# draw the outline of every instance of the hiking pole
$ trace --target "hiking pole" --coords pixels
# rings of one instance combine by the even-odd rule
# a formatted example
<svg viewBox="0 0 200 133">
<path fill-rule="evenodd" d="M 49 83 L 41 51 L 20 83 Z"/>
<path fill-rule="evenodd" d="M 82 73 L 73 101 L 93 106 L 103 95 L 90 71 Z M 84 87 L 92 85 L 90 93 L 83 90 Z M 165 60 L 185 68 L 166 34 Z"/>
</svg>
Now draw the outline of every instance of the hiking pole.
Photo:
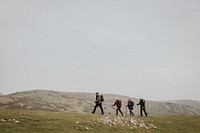
<svg viewBox="0 0 200 133">
<path fill-rule="evenodd" d="M 115 111 L 115 107 L 111 105 L 113 110 Z"/>
<path fill-rule="evenodd" d="M 127 115 L 127 105 L 126 107 L 126 117 Z"/>
<path fill-rule="evenodd" d="M 139 105 L 138 107 L 137 105 L 138 115 L 140 115 Z"/>
</svg>

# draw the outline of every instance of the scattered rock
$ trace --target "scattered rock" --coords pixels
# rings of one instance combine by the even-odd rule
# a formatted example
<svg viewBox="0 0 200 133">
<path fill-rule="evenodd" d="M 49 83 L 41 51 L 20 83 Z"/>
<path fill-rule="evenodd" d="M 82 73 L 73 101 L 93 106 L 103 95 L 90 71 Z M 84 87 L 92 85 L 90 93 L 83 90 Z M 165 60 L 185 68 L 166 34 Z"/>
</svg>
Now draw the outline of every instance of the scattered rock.
<svg viewBox="0 0 200 133">
<path fill-rule="evenodd" d="M 128 118 L 125 119 L 124 117 L 115 117 L 113 118 L 109 116 L 108 117 L 104 117 L 98 120 L 98 123 L 103 123 L 104 125 L 113 126 L 119 125 L 123 127 L 123 126 L 127 126 L 129 127 L 134 126 L 147 129 L 154 128 L 156 129 L 157 128 L 154 124 L 150 123 L 149 126 L 146 125 L 142 119 Z"/>
<path fill-rule="evenodd" d="M 169 121 L 167 121 L 165 122 L 171 124 L 173 122 Z"/>
<path fill-rule="evenodd" d="M 25 113 L 19 113 L 20 116 L 25 116 L 27 114 Z"/>
<path fill-rule="evenodd" d="M 143 123 L 141 123 L 140 122 L 139 127 L 145 128 L 147 126 Z"/>
<path fill-rule="evenodd" d="M 21 121 L 16 120 L 13 122 L 18 123 Z"/>
<path fill-rule="evenodd" d="M 87 130 L 89 130 L 89 128 L 87 127 L 84 128 Z"/>
<path fill-rule="evenodd" d="M 157 129 L 157 127 L 151 123 L 150 125 L 149 123 L 149 128 L 152 128 Z"/>
<path fill-rule="evenodd" d="M 90 124 L 90 126 L 96 126 L 94 124 Z"/>
<path fill-rule="evenodd" d="M 1 122 L 5 122 L 6 120 L 5 119 L 1 119 Z"/>
<path fill-rule="evenodd" d="M 140 125 L 138 124 L 140 123 L 136 120 L 132 118 L 130 119 L 130 123 L 135 125 L 136 126 Z"/>
<path fill-rule="evenodd" d="M 80 123 L 79 121 L 74 122 L 77 124 L 75 128 L 78 130 L 84 131 L 85 130 L 92 130 L 93 128 L 91 127 L 95 127 L 93 126 L 97 125 L 97 122 L 93 123 L 95 124 L 91 123 L 87 123 L 89 124 L 84 123 Z"/>
<path fill-rule="evenodd" d="M 19 123 L 21 121 L 14 119 L 8 119 L 7 121 L 11 122 Z M 6 122 L 6 121 L 5 119 L 1 119 L 1 122 Z"/>
</svg>

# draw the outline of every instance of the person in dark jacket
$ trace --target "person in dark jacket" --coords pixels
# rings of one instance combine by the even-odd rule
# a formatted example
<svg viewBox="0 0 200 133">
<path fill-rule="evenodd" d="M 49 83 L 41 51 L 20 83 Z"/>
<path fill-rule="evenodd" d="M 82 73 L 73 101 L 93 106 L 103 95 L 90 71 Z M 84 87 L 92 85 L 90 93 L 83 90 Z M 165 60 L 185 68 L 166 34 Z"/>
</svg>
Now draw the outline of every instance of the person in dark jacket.
<svg viewBox="0 0 200 133">
<path fill-rule="evenodd" d="M 116 99 L 113 105 L 111 106 L 115 106 L 116 104 L 117 108 L 116 111 L 116 115 L 118 115 L 118 110 L 120 112 L 123 117 L 123 114 L 121 110 L 121 108 L 122 104 L 121 101 L 117 96 Z"/>
<path fill-rule="evenodd" d="M 128 103 L 126 107 L 128 107 L 130 115 L 130 116 L 134 116 L 134 114 L 132 110 L 133 110 L 134 102 L 130 99 L 129 98 Z"/>
<path fill-rule="evenodd" d="M 90 113 L 93 113 L 94 114 L 96 110 L 97 107 L 100 107 L 102 115 L 103 113 L 104 115 L 103 107 L 102 106 L 103 98 L 102 100 L 103 95 L 99 95 L 99 92 L 96 92 L 96 100 L 95 101 L 96 105 L 94 106 L 94 110 Z"/>
<path fill-rule="evenodd" d="M 145 107 L 145 100 L 140 98 L 140 100 L 138 104 L 136 105 L 140 105 L 140 115 L 143 116 L 142 112 L 143 110 L 147 118 L 147 113 Z"/>
</svg>

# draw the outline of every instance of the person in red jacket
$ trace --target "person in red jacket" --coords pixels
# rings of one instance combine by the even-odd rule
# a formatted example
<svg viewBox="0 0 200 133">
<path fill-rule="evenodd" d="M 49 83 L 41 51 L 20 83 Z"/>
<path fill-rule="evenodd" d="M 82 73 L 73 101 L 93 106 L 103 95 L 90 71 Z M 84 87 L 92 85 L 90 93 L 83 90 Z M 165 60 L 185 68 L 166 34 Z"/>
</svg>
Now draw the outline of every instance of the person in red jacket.
<svg viewBox="0 0 200 133">
<path fill-rule="evenodd" d="M 116 98 L 116 99 L 113 105 L 111 106 L 115 106 L 116 104 L 117 108 L 116 111 L 116 115 L 118 115 L 118 110 L 120 112 L 123 117 L 123 114 L 121 110 L 122 103 L 120 99 L 117 97 Z"/>
</svg>

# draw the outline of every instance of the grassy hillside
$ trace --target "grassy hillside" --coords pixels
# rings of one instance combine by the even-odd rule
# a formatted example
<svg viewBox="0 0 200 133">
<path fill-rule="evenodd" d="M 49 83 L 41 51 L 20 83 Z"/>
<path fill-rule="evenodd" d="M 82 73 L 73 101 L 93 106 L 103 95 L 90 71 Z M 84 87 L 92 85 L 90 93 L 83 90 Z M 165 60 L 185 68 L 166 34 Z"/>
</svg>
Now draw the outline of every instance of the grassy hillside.
<svg viewBox="0 0 200 133">
<path fill-rule="evenodd" d="M 116 120 L 118 117 L 111 115 L 104 115 L 80 113 L 58 112 L 36 111 L 24 110 L 20 110 L 0 109 L 0 133 L 28 133 L 26 132 L 33 133 L 77 133 L 81 132 L 88 133 L 122 133 L 141 132 L 145 132 L 149 133 L 154 132 L 181 132 L 179 133 L 188 132 L 194 133 L 200 131 L 200 117 L 172 116 L 145 117 L 141 117 L 137 116 L 133 118 L 136 120 L 143 120 L 146 125 L 151 124 L 155 125 L 158 128 L 153 128 L 147 129 L 137 126 L 132 125 L 126 126 L 128 125 L 114 125 L 104 124 L 99 121 L 103 118 L 107 118 L 110 117 Z M 128 120 L 132 118 L 128 116 L 121 117 Z"/>
</svg>

